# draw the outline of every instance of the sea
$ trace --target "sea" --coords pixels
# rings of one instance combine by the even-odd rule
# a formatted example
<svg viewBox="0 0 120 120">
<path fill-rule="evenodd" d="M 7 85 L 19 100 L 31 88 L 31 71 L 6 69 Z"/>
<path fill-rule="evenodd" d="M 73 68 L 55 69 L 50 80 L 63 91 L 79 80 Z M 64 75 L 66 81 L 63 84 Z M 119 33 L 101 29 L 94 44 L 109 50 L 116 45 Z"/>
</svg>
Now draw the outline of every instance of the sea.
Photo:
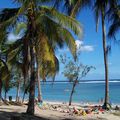
<svg viewBox="0 0 120 120">
<path fill-rule="evenodd" d="M 77 103 L 82 102 L 88 102 L 97 103 L 104 99 L 105 93 L 105 84 L 104 80 L 85 80 L 81 81 L 77 84 L 73 95 L 73 99 L 72 101 Z M 66 82 L 68 81 L 61 82 L 61 81 L 52 83 L 54 82 L 48 81 L 50 82 L 41 82 L 41 91 L 43 100 L 47 101 L 60 102 L 68 102 L 69 100 L 70 95 L 72 88 L 72 83 Z M 120 79 L 109 80 L 109 91 L 110 101 L 111 103 L 120 104 Z M 12 96 L 14 100 L 16 96 L 16 88 L 13 88 L 8 92 L 7 97 Z M 35 94 L 37 98 L 37 96 L 38 90 L 36 87 Z M 23 92 L 21 90 L 20 94 L 21 98 L 23 96 Z M 26 99 L 28 99 L 28 93 L 25 98 Z"/>
</svg>

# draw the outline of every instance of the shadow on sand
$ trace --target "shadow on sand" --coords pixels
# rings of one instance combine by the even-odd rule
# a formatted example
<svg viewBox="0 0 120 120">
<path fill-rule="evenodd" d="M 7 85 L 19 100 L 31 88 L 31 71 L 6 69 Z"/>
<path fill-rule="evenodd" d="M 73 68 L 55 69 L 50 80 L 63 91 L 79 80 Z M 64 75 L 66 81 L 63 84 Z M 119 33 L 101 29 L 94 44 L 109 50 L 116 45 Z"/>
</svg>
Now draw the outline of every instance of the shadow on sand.
<svg viewBox="0 0 120 120">
<path fill-rule="evenodd" d="M 24 113 L 10 112 L 0 111 L 0 120 L 52 120 L 54 119 L 44 118 L 38 116 L 34 116 L 28 115 Z M 71 120 L 73 119 L 69 119 L 65 118 L 67 119 L 61 119 L 64 120 Z"/>
</svg>

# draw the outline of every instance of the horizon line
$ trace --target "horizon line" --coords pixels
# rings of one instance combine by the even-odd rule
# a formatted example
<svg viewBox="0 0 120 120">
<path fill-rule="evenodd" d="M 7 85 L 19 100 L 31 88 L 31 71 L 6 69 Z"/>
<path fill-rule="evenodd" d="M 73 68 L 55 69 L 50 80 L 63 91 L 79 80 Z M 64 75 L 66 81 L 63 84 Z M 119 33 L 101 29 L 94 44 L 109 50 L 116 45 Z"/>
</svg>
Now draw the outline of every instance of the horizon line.
<svg viewBox="0 0 120 120">
<path fill-rule="evenodd" d="M 62 80 L 64 81 L 60 80 L 53 80 L 55 81 L 51 80 L 46 81 L 48 80 L 44 81 L 40 81 L 44 83 L 45 82 L 54 82 L 52 83 L 57 82 L 69 82 L 69 80 Z M 106 79 L 99 79 L 95 80 L 94 78 L 94 80 L 90 79 L 87 80 L 87 79 L 83 80 L 79 80 L 78 82 L 93 81 L 104 81 Z M 115 79 L 111 78 L 113 79 L 109 79 L 109 81 L 118 80 L 120 80 L 120 78 Z"/>
</svg>

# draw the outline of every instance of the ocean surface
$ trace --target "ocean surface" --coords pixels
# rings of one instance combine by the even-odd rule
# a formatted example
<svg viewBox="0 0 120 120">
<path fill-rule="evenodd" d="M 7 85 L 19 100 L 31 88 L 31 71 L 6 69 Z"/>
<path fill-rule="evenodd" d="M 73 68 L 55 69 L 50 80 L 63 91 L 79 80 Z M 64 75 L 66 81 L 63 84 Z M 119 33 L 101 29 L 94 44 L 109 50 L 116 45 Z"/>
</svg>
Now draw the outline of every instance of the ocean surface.
<svg viewBox="0 0 120 120">
<path fill-rule="evenodd" d="M 73 95 L 73 102 L 98 102 L 102 99 L 104 98 L 105 84 L 103 80 L 91 80 L 89 81 L 82 81 L 76 86 L 75 91 Z M 42 82 L 41 84 L 41 88 L 43 100 L 50 101 L 57 101 L 68 102 L 69 100 L 70 94 L 72 87 L 72 83 L 66 82 L 53 82 L 55 83 L 49 82 Z M 109 88 L 110 102 L 116 104 L 116 103 L 120 104 L 120 80 L 110 80 L 109 83 Z M 14 88 L 9 91 L 7 96 L 12 96 L 14 99 L 16 95 L 16 89 Z M 23 94 L 21 91 L 20 96 L 23 96 Z M 36 89 L 36 97 L 37 95 L 37 87 Z M 26 99 L 28 99 L 28 95 L 26 95 Z"/>
</svg>

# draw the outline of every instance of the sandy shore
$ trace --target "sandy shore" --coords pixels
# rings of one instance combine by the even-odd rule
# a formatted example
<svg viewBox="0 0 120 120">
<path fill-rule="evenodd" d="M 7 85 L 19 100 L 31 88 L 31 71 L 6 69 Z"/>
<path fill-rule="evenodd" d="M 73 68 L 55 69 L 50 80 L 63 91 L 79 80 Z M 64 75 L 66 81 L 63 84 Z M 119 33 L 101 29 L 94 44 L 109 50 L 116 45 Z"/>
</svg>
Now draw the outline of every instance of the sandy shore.
<svg viewBox="0 0 120 120">
<path fill-rule="evenodd" d="M 97 113 L 93 113 L 84 115 L 71 114 L 74 112 L 71 113 L 66 111 L 66 108 L 73 109 L 74 107 L 78 108 L 81 107 L 75 104 L 70 107 L 68 105 L 60 103 L 50 102 L 48 103 L 44 103 L 44 106 L 41 106 L 41 107 L 37 105 L 35 107 L 35 116 L 31 116 L 30 118 L 27 118 L 27 120 L 57 120 L 120 120 L 120 111 L 113 111 L 105 112 L 107 111 Z M 21 116 L 22 114 L 22 118 L 19 120 L 26 120 L 24 116 L 25 115 L 20 113 L 25 113 L 27 108 L 27 106 L 25 105 L 20 106 L 14 105 L 1 105 L 0 108 L 0 120 L 10 120 L 11 116 Z M 81 108 L 82 110 L 82 107 Z M 65 111 L 62 111 L 63 110 Z"/>
</svg>

